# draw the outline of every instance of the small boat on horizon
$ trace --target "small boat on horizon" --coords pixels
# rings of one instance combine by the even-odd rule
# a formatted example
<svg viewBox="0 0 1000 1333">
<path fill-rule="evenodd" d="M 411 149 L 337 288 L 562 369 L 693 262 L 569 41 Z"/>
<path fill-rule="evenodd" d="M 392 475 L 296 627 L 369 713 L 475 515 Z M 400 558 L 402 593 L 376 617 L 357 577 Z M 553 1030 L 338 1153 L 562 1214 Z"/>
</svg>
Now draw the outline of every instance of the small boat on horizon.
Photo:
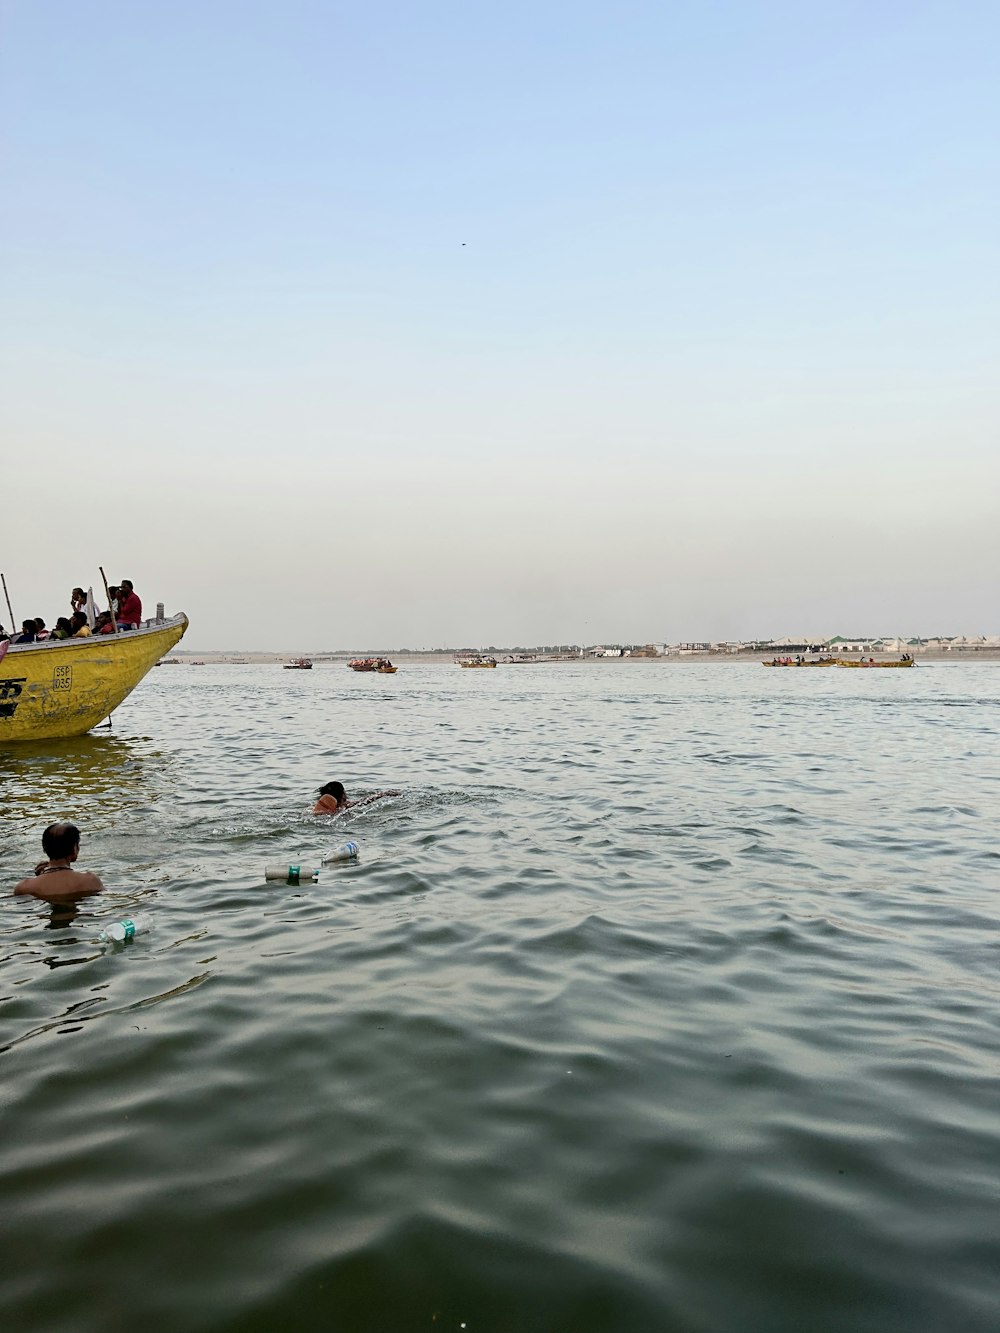
<svg viewBox="0 0 1000 1333">
<path fill-rule="evenodd" d="M 813 660 L 784 658 L 761 662 L 764 667 L 798 668 L 803 667 L 834 667 L 858 669 L 888 669 L 913 668 L 916 664 L 912 657 L 908 656 L 900 660 L 884 661 L 876 661 L 872 658 L 865 660 L 853 661 L 831 657 Z"/>
<path fill-rule="evenodd" d="M 371 657 L 363 659 L 353 659 L 347 663 L 348 667 L 354 671 L 384 674 L 396 674 L 397 668 L 386 658 Z"/>
<path fill-rule="evenodd" d="M 311 670 L 313 667 L 313 662 L 309 659 L 304 657 L 295 659 L 285 664 L 283 669 L 290 670 Z"/>
<path fill-rule="evenodd" d="M 482 654 L 464 654 L 456 657 L 455 661 L 460 667 L 467 668 L 497 668 L 497 663 L 495 657 L 489 656 Z"/>
<path fill-rule="evenodd" d="M 856 661 L 838 660 L 835 665 L 842 668 L 863 669 L 903 669 L 915 667 L 916 663 L 911 656 L 900 660 L 886 661 L 877 661 L 873 659 Z"/>
</svg>

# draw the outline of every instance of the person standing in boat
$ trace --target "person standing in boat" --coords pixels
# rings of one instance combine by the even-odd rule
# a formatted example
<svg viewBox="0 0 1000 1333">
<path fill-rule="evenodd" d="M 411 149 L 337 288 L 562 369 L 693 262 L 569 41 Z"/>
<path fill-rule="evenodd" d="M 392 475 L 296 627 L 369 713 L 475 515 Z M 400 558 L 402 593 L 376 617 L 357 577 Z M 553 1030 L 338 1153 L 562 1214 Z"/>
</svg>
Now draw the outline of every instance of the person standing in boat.
<svg viewBox="0 0 1000 1333">
<path fill-rule="evenodd" d="M 13 890 L 14 895 L 29 895 L 49 900 L 63 900 L 100 893 L 104 886 L 99 877 L 93 873 L 74 870 L 73 865 L 79 855 L 80 831 L 73 823 L 57 822 L 46 828 L 42 836 L 43 849 L 48 859 L 38 864 L 32 876 L 21 881 Z"/>
<path fill-rule="evenodd" d="M 123 578 L 119 586 L 119 594 L 121 601 L 120 611 L 115 615 L 119 625 L 122 629 L 138 628 L 142 620 L 142 604 L 138 596 L 134 591 L 132 581 Z"/>
<path fill-rule="evenodd" d="M 333 781 L 320 786 L 317 800 L 312 811 L 313 815 L 328 814 L 339 814 L 348 809 L 352 809 L 387 797 L 402 795 L 401 791 L 393 789 L 383 791 L 352 801 L 348 799 L 346 791 L 342 783 L 338 781 Z"/>
</svg>

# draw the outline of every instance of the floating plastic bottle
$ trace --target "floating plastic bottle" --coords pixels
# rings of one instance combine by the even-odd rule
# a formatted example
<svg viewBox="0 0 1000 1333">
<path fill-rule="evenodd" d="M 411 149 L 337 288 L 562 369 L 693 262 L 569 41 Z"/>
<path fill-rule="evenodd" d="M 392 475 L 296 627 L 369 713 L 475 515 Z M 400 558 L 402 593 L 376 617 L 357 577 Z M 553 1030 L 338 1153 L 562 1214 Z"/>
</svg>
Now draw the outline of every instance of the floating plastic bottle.
<svg viewBox="0 0 1000 1333">
<path fill-rule="evenodd" d="M 265 880 L 270 881 L 280 881 L 295 885 L 302 883 L 316 882 L 319 874 L 319 868 L 315 868 L 307 863 L 301 862 L 295 864 L 271 865 L 265 866 Z"/>
<path fill-rule="evenodd" d="M 137 923 L 131 919 L 124 919 L 110 924 L 101 930 L 98 936 L 99 942 L 125 944 L 138 934 L 145 933 L 150 927 L 145 923 Z"/>
<path fill-rule="evenodd" d="M 356 859 L 359 853 L 359 846 L 357 842 L 350 840 L 335 848 L 323 858 L 323 864 L 328 864 Z"/>
</svg>

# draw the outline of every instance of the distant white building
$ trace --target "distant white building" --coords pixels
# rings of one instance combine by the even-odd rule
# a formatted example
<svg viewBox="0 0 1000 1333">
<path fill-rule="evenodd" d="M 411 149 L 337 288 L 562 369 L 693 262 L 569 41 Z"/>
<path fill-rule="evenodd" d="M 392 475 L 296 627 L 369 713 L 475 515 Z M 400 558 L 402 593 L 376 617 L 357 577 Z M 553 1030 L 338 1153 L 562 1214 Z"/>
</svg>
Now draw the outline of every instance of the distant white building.
<svg viewBox="0 0 1000 1333">
<path fill-rule="evenodd" d="M 856 638 L 841 636 L 837 636 L 826 641 L 824 646 L 834 652 L 858 652 L 862 654 L 885 651 L 884 645 L 887 641 L 882 638 Z"/>
</svg>

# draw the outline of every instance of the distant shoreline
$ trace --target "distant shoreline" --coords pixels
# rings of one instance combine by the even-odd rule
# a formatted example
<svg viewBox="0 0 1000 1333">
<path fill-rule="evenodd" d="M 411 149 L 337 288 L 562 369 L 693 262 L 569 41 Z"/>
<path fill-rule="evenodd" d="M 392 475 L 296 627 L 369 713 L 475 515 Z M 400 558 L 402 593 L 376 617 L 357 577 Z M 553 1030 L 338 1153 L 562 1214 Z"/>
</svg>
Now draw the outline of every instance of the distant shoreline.
<svg viewBox="0 0 1000 1333">
<path fill-rule="evenodd" d="M 755 664 L 771 659 L 764 653 L 741 653 L 737 654 L 686 652 L 653 657 L 595 657 L 561 656 L 541 657 L 523 662 L 505 662 L 502 655 L 497 655 L 498 668 L 519 669 L 535 666 L 556 666 L 571 663 L 584 663 L 598 668 L 616 663 L 626 663 L 637 666 L 681 666 L 691 663 L 710 663 L 722 665 Z M 166 661 L 187 665 L 282 665 L 302 656 L 310 657 L 316 667 L 345 668 L 349 659 L 346 655 L 322 653 L 308 654 L 300 651 L 243 653 L 234 652 L 186 650 L 182 653 L 171 653 Z M 977 650 L 973 649 L 913 653 L 916 663 L 979 662 L 1000 662 L 1000 649 Z M 442 665 L 455 663 L 455 653 L 387 654 L 396 666 Z M 870 655 L 877 661 L 898 661 L 899 654 L 869 654 L 843 653 L 845 660 L 855 661 Z"/>
</svg>

